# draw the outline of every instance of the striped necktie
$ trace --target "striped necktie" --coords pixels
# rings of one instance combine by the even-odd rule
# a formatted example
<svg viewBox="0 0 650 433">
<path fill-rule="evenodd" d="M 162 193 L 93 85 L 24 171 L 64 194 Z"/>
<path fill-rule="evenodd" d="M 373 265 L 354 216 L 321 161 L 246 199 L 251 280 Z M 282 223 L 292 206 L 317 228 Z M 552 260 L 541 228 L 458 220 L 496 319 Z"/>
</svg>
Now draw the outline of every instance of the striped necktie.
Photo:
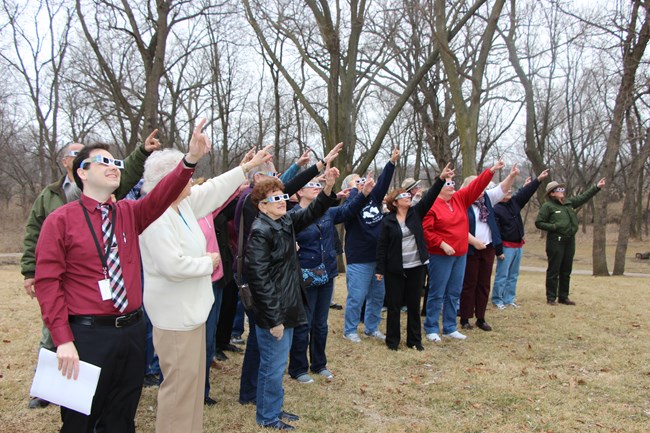
<svg viewBox="0 0 650 433">
<path fill-rule="evenodd" d="M 128 305 L 127 295 L 123 280 L 118 251 L 118 246 L 114 234 L 110 240 L 112 229 L 112 225 L 109 217 L 109 213 L 111 206 L 110 204 L 102 204 L 98 206 L 102 213 L 102 229 L 104 245 L 106 247 L 110 243 L 110 252 L 107 258 L 107 273 L 110 281 L 111 295 L 115 308 L 123 313 Z"/>
</svg>

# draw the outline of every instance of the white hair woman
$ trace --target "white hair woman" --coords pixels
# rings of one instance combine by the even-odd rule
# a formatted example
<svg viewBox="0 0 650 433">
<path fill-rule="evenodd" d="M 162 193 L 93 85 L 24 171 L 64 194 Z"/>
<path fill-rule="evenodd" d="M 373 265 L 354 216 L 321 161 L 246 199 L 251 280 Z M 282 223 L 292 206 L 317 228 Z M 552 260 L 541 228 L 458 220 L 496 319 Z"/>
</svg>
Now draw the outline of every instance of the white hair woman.
<svg viewBox="0 0 650 433">
<path fill-rule="evenodd" d="M 476 317 L 476 326 L 483 331 L 491 331 L 492 327 L 484 320 L 489 296 L 491 278 L 495 257 L 503 261 L 503 246 L 496 220 L 493 206 L 501 201 L 510 189 L 519 171 L 515 163 L 508 175 L 497 187 L 491 182 L 485 191 L 483 191 L 467 210 L 469 229 L 468 240 L 469 244 L 459 308 L 460 322 L 462 329 L 467 330 L 474 328 L 469 322 L 470 318 Z M 477 176 L 468 176 L 460 189 L 466 188 Z"/>
<path fill-rule="evenodd" d="M 154 347 L 159 357 L 163 378 L 159 391 L 156 424 L 156 432 L 202 432 L 203 420 L 205 366 L 205 323 L 214 300 L 211 278 L 213 271 L 218 264 L 218 254 L 206 252 L 206 240 L 196 219 L 211 213 L 225 202 L 246 179 L 246 173 L 253 167 L 269 159 L 270 155 L 264 149 L 251 158 L 249 153 L 241 165 L 202 184 L 193 186 L 190 182 L 162 216 L 148 227 L 140 236 L 144 277 L 144 305 L 153 326 Z M 179 163 L 184 154 L 176 150 L 168 149 L 150 156 L 145 165 L 143 191 L 148 192 Z"/>
</svg>

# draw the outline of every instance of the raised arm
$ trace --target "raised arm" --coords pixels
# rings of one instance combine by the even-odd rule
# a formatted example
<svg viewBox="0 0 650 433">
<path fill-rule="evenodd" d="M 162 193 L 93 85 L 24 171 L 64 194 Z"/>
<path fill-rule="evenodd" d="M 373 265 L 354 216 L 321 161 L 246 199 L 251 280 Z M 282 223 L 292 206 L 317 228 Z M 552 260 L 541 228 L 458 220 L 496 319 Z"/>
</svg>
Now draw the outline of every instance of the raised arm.
<svg viewBox="0 0 650 433">
<path fill-rule="evenodd" d="M 413 206 L 414 211 L 417 212 L 423 219 L 435 201 L 443 187 L 446 180 L 453 178 L 455 174 L 453 169 L 451 169 L 451 163 L 448 163 L 445 167 L 432 186 L 415 206 Z"/>
<path fill-rule="evenodd" d="M 160 143 L 156 138 L 157 128 L 146 138 L 144 145 L 137 147 L 125 160 L 125 167 L 121 175 L 120 184 L 114 194 L 117 200 L 123 199 L 129 192 L 139 181 L 142 177 L 144 172 L 144 164 L 149 155 L 161 147 Z"/>
</svg>

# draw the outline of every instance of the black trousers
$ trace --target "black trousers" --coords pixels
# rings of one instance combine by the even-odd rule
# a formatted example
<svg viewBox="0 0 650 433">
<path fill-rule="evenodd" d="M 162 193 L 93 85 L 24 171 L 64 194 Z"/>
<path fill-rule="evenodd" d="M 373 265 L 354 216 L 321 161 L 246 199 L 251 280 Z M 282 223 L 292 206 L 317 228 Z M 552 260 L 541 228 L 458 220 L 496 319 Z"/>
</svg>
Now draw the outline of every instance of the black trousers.
<svg viewBox="0 0 650 433">
<path fill-rule="evenodd" d="M 420 297 L 422 287 L 426 273 L 427 267 L 423 265 L 415 268 L 405 269 L 402 274 L 398 274 L 387 272 L 384 276 L 385 286 L 386 290 L 385 301 L 387 308 L 386 342 L 387 346 L 395 348 L 399 345 L 401 337 L 400 320 L 401 306 L 407 305 L 407 346 L 411 347 L 417 344 L 421 344 Z"/>
<path fill-rule="evenodd" d="M 70 324 L 75 340 L 75 344 L 80 360 L 102 367 L 97 388 L 92 404 L 90 416 L 61 407 L 62 433 L 135 433 L 135 417 L 142 389 L 144 376 L 146 328 L 145 320 L 142 316 L 139 322 L 127 327 L 119 328 L 104 326 L 88 326 L 76 324 Z"/>
<path fill-rule="evenodd" d="M 564 300 L 569 297 L 570 276 L 572 271 L 572 265 L 575 252 L 575 237 L 570 237 L 560 236 L 549 233 L 546 242 L 546 252 L 548 261 L 548 265 L 546 275 L 546 294 L 547 300 L 553 301 L 557 298 Z"/>
<path fill-rule="evenodd" d="M 220 310 L 219 320 L 217 325 L 216 338 L 216 348 L 221 349 L 231 343 L 230 342 L 233 325 L 233 321 L 236 313 L 237 305 L 237 295 L 238 289 L 234 279 L 231 279 L 229 283 L 224 287 L 223 292 L 222 302 Z"/>
</svg>

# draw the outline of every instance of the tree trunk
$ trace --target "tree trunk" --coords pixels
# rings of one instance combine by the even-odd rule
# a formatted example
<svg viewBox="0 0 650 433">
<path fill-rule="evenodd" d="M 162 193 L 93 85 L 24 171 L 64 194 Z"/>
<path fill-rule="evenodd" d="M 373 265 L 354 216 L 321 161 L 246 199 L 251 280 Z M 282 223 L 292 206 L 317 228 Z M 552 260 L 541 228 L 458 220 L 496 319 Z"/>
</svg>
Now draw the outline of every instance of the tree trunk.
<svg viewBox="0 0 650 433">
<path fill-rule="evenodd" d="M 614 179 L 616 168 L 616 162 L 620 147 L 622 129 L 625 113 L 632 103 L 632 99 L 636 74 L 640 62 L 650 38 L 650 24 L 648 20 L 650 12 L 650 3 L 635 0 L 634 3 L 623 51 L 623 72 L 612 115 L 611 126 L 606 145 L 606 149 L 603 161 L 603 175 L 610 181 Z M 608 202 L 606 194 L 599 194 L 595 199 L 596 207 L 593 242 L 593 274 L 597 276 L 609 276 L 606 255 L 606 240 L 607 206 Z M 639 7 L 644 9 L 645 13 L 642 26 L 636 39 L 636 29 Z"/>
</svg>

